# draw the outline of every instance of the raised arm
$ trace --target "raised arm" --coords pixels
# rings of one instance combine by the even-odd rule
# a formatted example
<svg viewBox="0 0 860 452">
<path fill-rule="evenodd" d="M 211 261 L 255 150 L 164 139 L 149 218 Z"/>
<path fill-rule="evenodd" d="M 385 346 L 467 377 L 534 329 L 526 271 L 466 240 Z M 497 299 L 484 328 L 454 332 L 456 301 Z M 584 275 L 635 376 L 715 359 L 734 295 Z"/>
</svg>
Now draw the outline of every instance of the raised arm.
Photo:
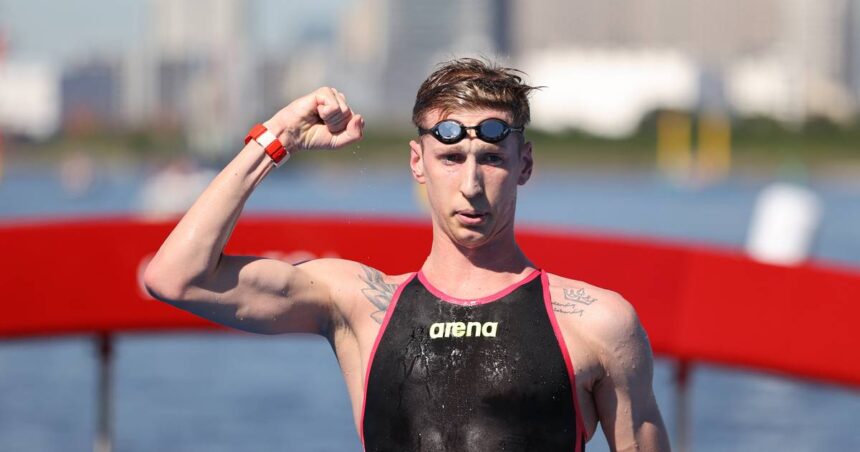
<svg viewBox="0 0 860 452">
<path fill-rule="evenodd" d="M 652 390 L 653 358 L 648 338 L 638 319 L 634 310 L 625 300 L 616 294 L 615 300 L 607 300 L 608 309 L 602 313 L 597 334 L 599 341 L 597 349 L 606 374 L 594 386 L 594 396 L 598 417 L 611 451 L 633 451 L 668 452 L 670 448 L 668 437 Z"/>
<path fill-rule="evenodd" d="M 165 241 L 146 269 L 144 280 L 147 289 L 154 297 L 200 316 L 231 327 L 258 333 L 302 332 L 325 333 L 333 314 L 332 293 L 339 274 L 361 272 L 356 263 L 336 260 L 323 260 L 297 266 L 278 260 L 244 256 L 227 256 L 223 251 L 247 199 L 255 188 L 273 168 L 272 160 L 253 139 L 239 153 L 215 178 L 180 221 Z M 342 94 L 331 88 L 321 88 L 288 105 L 263 125 L 284 144 L 288 152 L 293 153 L 303 150 L 341 147 L 361 139 L 364 122 L 361 116 L 353 113 Z"/>
</svg>

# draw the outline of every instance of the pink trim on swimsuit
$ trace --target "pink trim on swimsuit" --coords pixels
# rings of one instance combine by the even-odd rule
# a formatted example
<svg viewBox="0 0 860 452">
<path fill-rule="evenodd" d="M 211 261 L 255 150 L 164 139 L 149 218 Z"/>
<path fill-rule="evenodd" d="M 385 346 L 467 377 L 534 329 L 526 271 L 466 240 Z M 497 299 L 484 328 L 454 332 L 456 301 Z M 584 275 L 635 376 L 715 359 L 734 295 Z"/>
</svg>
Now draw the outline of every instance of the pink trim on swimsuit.
<svg viewBox="0 0 860 452">
<path fill-rule="evenodd" d="M 393 295 L 385 314 L 384 319 L 380 327 L 374 342 L 368 361 L 364 382 L 364 390 L 362 406 L 362 411 L 360 425 L 360 438 L 363 450 L 365 446 L 364 439 L 364 420 L 368 385 L 370 373 L 374 357 L 379 344 L 389 322 L 403 289 L 415 278 L 416 274 L 413 274 L 399 285 Z"/>
<path fill-rule="evenodd" d="M 424 285 L 427 290 L 442 301 L 459 305 L 470 306 L 480 305 L 492 302 L 502 298 L 506 296 L 521 286 L 531 281 L 541 273 L 540 270 L 535 269 L 519 281 L 514 283 L 498 292 L 488 296 L 475 299 L 462 299 L 448 295 L 434 286 L 426 277 L 423 273 L 423 271 L 419 271 L 417 275 L 420 282 Z"/>
<path fill-rule="evenodd" d="M 541 271 L 541 278 L 546 309 L 554 332 L 558 342 L 569 374 L 572 391 L 573 402 L 576 412 L 577 429 L 578 433 L 575 448 L 575 452 L 581 452 L 582 446 L 587 440 L 587 436 L 578 399 L 576 382 L 573 363 L 553 310 L 547 272 Z"/>
</svg>

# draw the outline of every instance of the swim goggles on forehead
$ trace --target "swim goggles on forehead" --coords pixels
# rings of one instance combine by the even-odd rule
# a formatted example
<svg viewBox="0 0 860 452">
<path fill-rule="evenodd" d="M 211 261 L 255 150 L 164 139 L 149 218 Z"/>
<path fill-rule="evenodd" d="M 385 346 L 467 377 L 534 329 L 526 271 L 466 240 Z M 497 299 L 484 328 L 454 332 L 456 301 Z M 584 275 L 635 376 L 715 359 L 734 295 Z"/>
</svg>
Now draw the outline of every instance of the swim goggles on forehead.
<svg viewBox="0 0 860 452">
<path fill-rule="evenodd" d="M 524 127 L 515 128 L 508 125 L 505 121 L 495 118 L 491 118 L 481 121 L 477 126 L 466 126 L 458 121 L 451 119 L 447 119 L 439 122 L 430 129 L 418 128 L 419 135 L 430 134 L 443 144 L 451 144 L 458 143 L 467 136 L 467 131 L 471 129 L 475 131 L 475 135 L 480 139 L 489 143 L 497 143 L 503 140 L 512 132 L 522 132 Z"/>
</svg>

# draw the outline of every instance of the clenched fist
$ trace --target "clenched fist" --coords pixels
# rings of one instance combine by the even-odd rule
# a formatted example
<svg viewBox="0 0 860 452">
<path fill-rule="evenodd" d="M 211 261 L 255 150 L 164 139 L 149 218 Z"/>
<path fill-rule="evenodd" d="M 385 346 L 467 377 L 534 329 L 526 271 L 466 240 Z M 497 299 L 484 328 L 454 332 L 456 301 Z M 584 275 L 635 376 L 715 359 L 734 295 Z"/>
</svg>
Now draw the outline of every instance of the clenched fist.
<svg viewBox="0 0 860 452">
<path fill-rule="evenodd" d="M 289 152 L 314 149 L 332 149 L 342 147 L 361 139 L 365 120 L 360 115 L 354 113 L 347 103 L 344 95 L 333 88 L 323 87 L 294 101 L 274 115 L 265 125 L 271 132 L 276 134 Z"/>
</svg>

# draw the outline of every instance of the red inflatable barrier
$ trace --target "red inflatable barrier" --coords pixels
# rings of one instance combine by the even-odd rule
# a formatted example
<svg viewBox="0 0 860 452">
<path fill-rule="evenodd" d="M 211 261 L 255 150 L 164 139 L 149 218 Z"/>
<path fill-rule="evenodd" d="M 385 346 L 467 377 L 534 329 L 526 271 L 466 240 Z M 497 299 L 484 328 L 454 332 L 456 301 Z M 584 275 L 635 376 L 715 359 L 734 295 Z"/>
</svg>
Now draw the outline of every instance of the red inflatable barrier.
<svg viewBox="0 0 860 452">
<path fill-rule="evenodd" d="M 518 240 L 528 255 L 539 265 L 560 274 L 619 291 L 635 306 L 657 352 L 681 359 L 735 365 L 860 386 L 860 360 L 851 358 L 860 347 L 860 335 L 854 328 L 860 315 L 860 272 L 814 264 L 788 268 L 757 263 L 739 253 L 664 243 L 522 228 Z M 0 337 L 10 338 L 67 334 L 220 328 L 148 297 L 139 282 L 146 263 L 173 227 L 173 222 L 148 222 L 122 219 L 0 225 L 0 295 L 4 312 L 0 319 Z M 359 222 L 317 217 L 311 218 L 250 216 L 239 222 L 227 252 L 276 256 L 292 260 L 331 255 L 361 261 L 392 274 L 417 270 L 430 247 L 429 222 L 382 219 Z"/>
</svg>

